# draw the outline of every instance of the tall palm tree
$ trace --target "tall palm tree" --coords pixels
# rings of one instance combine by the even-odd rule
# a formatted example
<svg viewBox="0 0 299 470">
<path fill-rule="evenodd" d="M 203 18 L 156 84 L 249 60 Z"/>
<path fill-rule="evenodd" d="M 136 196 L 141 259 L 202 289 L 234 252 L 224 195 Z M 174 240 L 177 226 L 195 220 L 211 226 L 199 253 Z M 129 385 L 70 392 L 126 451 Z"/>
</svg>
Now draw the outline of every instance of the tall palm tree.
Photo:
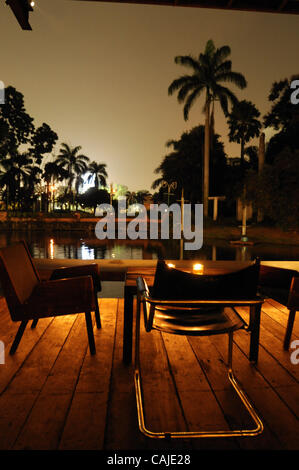
<svg viewBox="0 0 299 470">
<path fill-rule="evenodd" d="M 68 173 L 68 187 L 67 192 L 70 194 L 72 191 L 72 186 L 76 176 L 85 173 L 87 170 L 87 163 L 89 162 L 89 158 L 82 154 L 78 154 L 82 147 L 79 146 L 72 148 L 66 143 L 62 143 L 60 153 L 56 158 L 55 163 L 66 169 Z"/>
<path fill-rule="evenodd" d="M 127 199 L 127 204 L 128 206 L 137 202 L 137 197 L 136 192 L 127 191 L 125 195 Z"/>
<path fill-rule="evenodd" d="M 190 55 L 175 57 L 175 63 L 190 68 L 193 74 L 189 75 L 184 75 L 174 80 L 170 85 L 168 89 L 168 94 L 171 95 L 177 91 L 177 96 L 179 103 L 185 103 L 183 110 L 185 121 L 189 116 L 189 112 L 192 106 L 199 97 L 204 94 L 205 131 L 204 148 L 203 200 L 204 208 L 204 215 L 208 216 L 209 174 L 210 140 L 211 128 L 214 122 L 214 101 L 219 101 L 224 114 L 227 115 L 228 111 L 228 103 L 235 103 L 237 99 L 234 93 L 227 87 L 220 84 L 223 82 L 229 82 L 242 89 L 247 86 L 247 82 L 242 74 L 232 71 L 232 61 L 227 59 L 231 52 L 230 47 L 226 45 L 216 49 L 213 40 L 209 40 L 206 44 L 204 52 L 199 54 L 198 59 Z"/>
<path fill-rule="evenodd" d="M 88 182 L 90 182 L 94 177 L 94 187 L 98 189 L 99 189 L 99 185 L 103 186 L 104 188 L 106 185 L 106 179 L 108 176 L 106 169 L 106 164 L 102 163 L 98 163 L 94 161 L 89 164 L 87 170 L 90 174 L 88 178 Z"/>
<path fill-rule="evenodd" d="M 231 113 L 228 115 L 229 135 L 229 140 L 237 143 L 241 144 L 240 155 L 241 169 L 244 170 L 244 159 L 246 151 L 245 144 L 249 142 L 253 137 L 258 137 L 261 128 L 261 124 L 259 120 L 260 113 L 253 103 L 247 100 L 243 100 L 238 102 L 233 105 Z"/>
</svg>

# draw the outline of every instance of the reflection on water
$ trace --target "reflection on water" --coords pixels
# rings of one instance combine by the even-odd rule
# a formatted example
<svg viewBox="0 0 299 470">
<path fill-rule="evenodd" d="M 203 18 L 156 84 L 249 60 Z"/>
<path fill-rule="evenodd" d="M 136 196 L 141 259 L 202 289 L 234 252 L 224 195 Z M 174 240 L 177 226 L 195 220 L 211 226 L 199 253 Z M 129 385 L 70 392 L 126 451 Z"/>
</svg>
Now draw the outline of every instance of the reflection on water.
<svg viewBox="0 0 299 470">
<path fill-rule="evenodd" d="M 0 246 L 9 245 L 23 239 L 28 243 L 32 256 L 36 258 L 79 259 L 87 260 L 98 259 L 180 259 L 180 240 L 99 240 L 92 234 L 73 232 L 59 232 L 48 234 L 41 232 L 6 232 L 0 234 Z M 184 259 L 231 260 L 250 260 L 258 256 L 263 260 L 272 260 L 299 261 L 299 246 L 257 244 L 250 246 L 233 246 L 228 241 L 206 240 L 202 248 L 196 251 L 185 251 L 183 255 Z"/>
</svg>

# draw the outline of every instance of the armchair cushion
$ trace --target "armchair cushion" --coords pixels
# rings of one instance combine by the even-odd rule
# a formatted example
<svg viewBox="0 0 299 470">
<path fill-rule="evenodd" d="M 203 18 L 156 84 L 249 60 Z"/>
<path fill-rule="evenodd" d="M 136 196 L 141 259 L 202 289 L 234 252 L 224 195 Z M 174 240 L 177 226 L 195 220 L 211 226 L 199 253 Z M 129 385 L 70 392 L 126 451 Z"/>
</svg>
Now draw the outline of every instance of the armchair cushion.
<svg viewBox="0 0 299 470">
<path fill-rule="evenodd" d="M 39 318 L 59 315 L 74 314 L 89 311 L 95 311 L 94 289 L 91 275 L 77 278 L 45 281 L 36 286 L 28 300 L 23 305 L 23 311 L 28 319 L 33 318 Z"/>
<path fill-rule="evenodd" d="M 233 300 L 250 300 L 256 298 L 259 273 L 259 262 L 257 261 L 247 267 L 240 270 L 225 274 L 213 275 L 201 275 L 189 273 L 176 269 L 168 267 L 164 260 L 159 260 L 157 264 L 153 288 L 151 297 L 163 300 Z"/>
<path fill-rule="evenodd" d="M 101 286 L 99 268 L 96 263 L 90 263 L 90 264 L 65 267 L 56 268 L 51 274 L 50 280 L 55 280 L 59 279 L 76 277 L 89 275 L 92 276 L 94 288 L 95 292 L 101 292 Z"/>
</svg>

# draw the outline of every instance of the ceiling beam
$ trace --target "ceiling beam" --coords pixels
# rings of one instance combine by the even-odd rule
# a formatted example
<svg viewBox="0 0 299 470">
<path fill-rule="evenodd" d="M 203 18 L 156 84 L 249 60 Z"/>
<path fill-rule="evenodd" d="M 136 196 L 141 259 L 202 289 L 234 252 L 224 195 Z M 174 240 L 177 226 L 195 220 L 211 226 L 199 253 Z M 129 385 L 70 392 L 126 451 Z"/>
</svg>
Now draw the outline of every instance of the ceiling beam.
<svg viewBox="0 0 299 470">
<path fill-rule="evenodd" d="M 69 0 L 72 1 L 96 2 L 130 4 L 146 5 L 169 6 L 174 6 L 190 8 L 196 8 L 211 9 L 252 12 L 263 13 L 286 14 L 292 14 L 299 15 L 299 0 L 280 0 L 280 2 L 277 6 L 278 1 L 274 2 L 276 6 L 271 6 L 271 2 L 267 0 L 267 2 L 254 0 L 254 2 L 247 0 L 211 0 L 202 2 L 201 0 L 184 0 L 183 2 L 180 0 Z"/>
</svg>

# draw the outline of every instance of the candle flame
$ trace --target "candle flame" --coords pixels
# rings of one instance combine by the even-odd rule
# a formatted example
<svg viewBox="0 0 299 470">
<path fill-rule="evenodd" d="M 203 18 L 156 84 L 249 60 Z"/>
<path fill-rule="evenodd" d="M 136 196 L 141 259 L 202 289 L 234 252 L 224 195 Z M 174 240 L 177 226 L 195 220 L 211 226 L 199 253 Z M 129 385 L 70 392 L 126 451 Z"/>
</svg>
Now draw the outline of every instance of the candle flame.
<svg viewBox="0 0 299 470">
<path fill-rule="evenodd" d="M 193 270 L 197 272 L 201 271 L 202 273 L 203 269 L 203 265 L 199 263 L 197 263 L 193 265 Z"/>
</svg>

